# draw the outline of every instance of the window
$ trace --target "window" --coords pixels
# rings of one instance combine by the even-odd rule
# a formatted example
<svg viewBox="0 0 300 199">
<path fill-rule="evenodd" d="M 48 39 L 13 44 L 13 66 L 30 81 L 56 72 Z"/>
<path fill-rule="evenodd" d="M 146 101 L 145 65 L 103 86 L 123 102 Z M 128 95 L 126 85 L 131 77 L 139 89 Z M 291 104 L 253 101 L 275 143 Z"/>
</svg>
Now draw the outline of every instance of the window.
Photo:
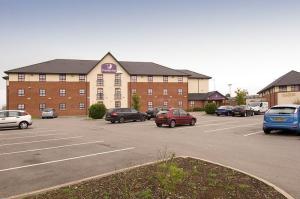
<svg viewBox="0 0 300 199">
<path fill-rule="evenodd" d="M 292 85 L 291 87 L 291 91 L 300 91 L 300 85 Z"/>
<path fill-rule="evenodd" d="M 39 96 L 46 96 L 46 90 L 44 89 L 40 89 L 39 92 Z"/>
<path fill-rule="evenodd" d="M 167 89 L 163 89 L 163 95 L 168 95 L 168 90 Z"/>
<path fill-rule="evenodd" d="M 163 76 L 163 82 L 168 82 L 168 76 Z"/>
<path fill-rule="evenodd" d="M 195 106 L 195 101 L 190 101 L 190 106 L 193 107 Z"/>
<path fill-rule="evenodd" d="M 18 104 L 17 109 L 20 110 L 24 110 L 25 109 L 25 105 L 23 104 Z"/>
<path fill-rule="evenodd" d="M 64 89 L 60 89 L 59 91 L 59 95 L 62 96 L 66 96 L 66 90 Z"/>
<path fill-rule="evenodd" d="M 166 101 L 163 102 L 163 107 L 166 107 L 164 108 L 168 107 L 168 102 Z"/>
<path fill-rule="evenodd" d="M 182 101 L 178 101 L 178 107 L 180 107 L 181 108 L 183 104 L 183 102 Z"/>
<path fill-rule="evenodd" d="M 66 104 L 64 103 L 60 103 L 59 106 L 59 110 L 66 110 Z"/>
<path fill-rule="evenodd" d="M 66 81 L 66 74 L 59 74 L 59 81 Z"/>
<path fill-rule="evenodd" d="M 39 74 L 39 81 L 46 81 L 46 74 Z"/>
<path fill-rule="evenodd" d="M 133 75 L 135 76 L 131 76 L 131 82 L 137 82 L 137 76 Z"/>
<path fill-rule="evenodd" d="M 0 114 L 0 118 L 5 118 L 7 114 L 6 113 L 8 112 L 4 111 L 1 111 Z"/>
<path fill-rule="evenodd" d="M 85 89 L 80 89 L 79 92 L 80 95 L 85 95 Z"/>
<path fill-rule="evenodd" d="M 115 88 L 115 99 L 117 100 L 121 99 L 121 89 L 119 88 Z"/>
<path fill-rule="evenodd" d="M 121 108 L 121 101 L 115 101 L 115 108 Z"/>
<path fill-rule="evenodd" d="M 153 90 L 152 89 L 148 89 L 148 95 L 152 95 L 153 94 Z"/>
<path fill-rule="evenodd" d="M 46 108 L 46 104 L 44 103 L 40 104 L 39 105 L 39 110 L 42 111 Z"/>
<path fill-rule="evenodd" d="M 103 74 L 97 74 L 97 86 L 103 86 L 104 85 Z"/>
<path fill-rule="evenodd" d="M 79 106 L 80 111 L 81 110 L 85 109 L 85 104 L 84 103 L 80 103 Z"/>
<path fill-rule="evenodd" d="M 183 76 L 179 76 L 178 79 L 178 81 L 179 83 L 183 82 Z"/>
<path fill-rule="evenodd" d="M 153 103 L 154 102 L 150 101 L 148 103 L 148 109 L 154 108 L 153 107 Z"/>
<path fill-rule="evenodd" d="M 181 109 L 179 109 L 180 115 L 181 116 L 187 116 L 188 115 L 187 112 Z"/>
<path fill-rule="evenodd" d="M 115 86 L 121 86 L 121 74 L 115 74 Z"/>
<path fill-rule="evenodd" d="M 84 74 L 79 74 L 79 81 L 85 81 L 86 77 Z"/>
<path fill-rule="evenodd" d="M 18 76 L 18 81 L 25 81 L 25 74 L 21 73 L 19 73 Z"/>
<path fill-rule="evenodd" d="M 173 115 L 178 116 L 180 116 L 180 113 L 178 109 L 174 109 L 173 111 Z"/>
<path fill-rule="evenodd" d="M 104 99 L 104 95 L 103 88 L 98 88 L 97 91 L 97 100 L 103 100 Z"/>
<path fill-rule="evenodd" d="M 135 95 L 137 93 L 136 89 L 132 89 L 131 93 L 133 94 L 131 95 Z"/>
<path fill-rule="evenodd" d="M 18 96 L 24 96 L 25 94 L 25 90 L 23 89 L 18 89 Z"/>
<path fill-rule="evenodd" d="M 148 82 L 153 82 L 153 76 L 148 76 Z"/>
<path fill-rule="evenodd" d="M 18 111 L 8 111 L 8 117 L 17 117 L 21 115 Z M 22 108 L 22 110 L 23 110 L 23 109 Z"/>
<path fill-rule="evenodd" d="M 282 92 L 286 92 L 287 90 L 287 86 L 279 86 L 279 91 Z"/>
<path fill-rule="evenodd" d="M 183 89 L 178 89 L 178 95 L 183 95 Z"/>
</svg>

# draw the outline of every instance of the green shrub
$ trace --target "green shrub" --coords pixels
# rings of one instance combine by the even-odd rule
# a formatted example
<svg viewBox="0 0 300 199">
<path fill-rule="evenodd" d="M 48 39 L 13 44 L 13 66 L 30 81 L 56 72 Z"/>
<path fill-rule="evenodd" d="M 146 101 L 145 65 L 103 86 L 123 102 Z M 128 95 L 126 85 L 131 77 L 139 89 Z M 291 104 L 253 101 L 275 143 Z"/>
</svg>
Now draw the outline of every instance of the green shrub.
<svg viewBox="0 0 300 199">
<path fill-rule="evenodd" d="M 138 111 L 139 111 L 141 106 L 140 101 L 140 96 L 139 96 L 136 94 L 135 93 L 132 97 L 132 107 Z"/>
<path fill-rule="evenodd" d="M 208 103 L 206 104 L 204 109 L 207 114 L 214 114 L 217 109 L 217 105 L 214 103 Z"/>
<path fill-rule="evenodd" d="M 106 108 L 104 104 L 98 103 L 94 104 L 89 107 L 89 117 L 93 119 L 102 119 L 104 116 L 106 112 Z"/>
<path fill-rule="evenodd" d="M 198 107 L 196 107 L 194 108 L 193 109 L 194 112 L 199 112 L 204 111 L 204 108 Z"/>
</svg>

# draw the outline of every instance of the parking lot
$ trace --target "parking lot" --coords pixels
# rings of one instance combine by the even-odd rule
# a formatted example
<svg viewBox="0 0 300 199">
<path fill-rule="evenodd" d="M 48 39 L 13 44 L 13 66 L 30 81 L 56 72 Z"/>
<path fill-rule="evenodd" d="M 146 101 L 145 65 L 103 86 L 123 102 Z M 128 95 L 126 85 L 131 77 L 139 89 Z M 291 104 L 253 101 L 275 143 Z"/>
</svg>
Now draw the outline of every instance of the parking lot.
<svg viewBox="0 0 300 199">
<path fill-rule="evenodd" d="M 199 113 L 194 113 L 198 120 L 196 126 L 177 127 L 172 129 L 166 127 L 158 128 L 153 121 L 112 124 L 108 123 L 103 120 L 90 120 L 81 117 L 67 118 L 61 118 L 50 120 L 34 120 L 33 126 L 26 130 L 0 130 L 0 198 L 7 197 L 58 185 L 105 173 L 119 169 L 159 159 L 165 151 L 177 153 L 175 155 L 193 156 L 217 162 L 240 169 L 265 179 L 285 190 L 296 198 L 300 198 L 299 184 L 300 180 L 300 136 L 292 133 L 285 133 L 277 132 L 266 136 L 262 131 L 262 124 L 263 116 L 244 117 L 223 117 L 209 116 Z"/>
</svg>

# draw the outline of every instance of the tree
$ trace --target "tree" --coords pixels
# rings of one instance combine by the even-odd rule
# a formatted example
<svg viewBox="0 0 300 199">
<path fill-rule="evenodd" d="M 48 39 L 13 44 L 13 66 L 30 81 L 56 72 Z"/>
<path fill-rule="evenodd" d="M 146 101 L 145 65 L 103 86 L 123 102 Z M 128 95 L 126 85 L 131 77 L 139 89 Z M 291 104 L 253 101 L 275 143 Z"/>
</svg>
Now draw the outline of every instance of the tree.
<svg viewBox="0 0 300 199">
<path fill-rule="evenodd" d="M 140 110 L 140 105 L 141 107 L 140 102 L 140 96 L 139 96 L 136 94 L 135 93 L 132 97 L 132 107 L 138 111 Z"/>
<path fill-rule="evenodd" d="M 246 96 L 248 95 L 248 91 L 247 90 L 238 88 L 235 92 L 236 94 L 236 101 L 238 105 L 245 105 L 246 103 Z"/>
<path fill-rule="evenodd" d="M 211 102 L 210 102 L 206 104 L 204 108 L 205 112 L 208 114 L 214 114 L 217 109 L 217 105 L 215 103 Z"/>
<path fill-rule="evenodd" d="M 92 105 L 89 108 L 89 117 L 90 117 L 94 119 L 102 119 L 104 116 L 106 112 L 106 108 L 104 104 L 97 103 Z"/>
</svg>

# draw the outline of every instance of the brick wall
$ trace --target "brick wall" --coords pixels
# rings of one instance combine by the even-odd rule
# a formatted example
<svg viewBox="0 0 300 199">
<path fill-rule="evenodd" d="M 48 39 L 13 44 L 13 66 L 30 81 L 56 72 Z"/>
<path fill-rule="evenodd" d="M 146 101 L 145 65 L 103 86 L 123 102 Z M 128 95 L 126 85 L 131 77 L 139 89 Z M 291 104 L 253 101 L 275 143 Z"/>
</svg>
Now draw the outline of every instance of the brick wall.
<svg viewBox="0 0 300 199">
<path fill-rule="evenodd" d="M 261 96 L 266 99 L 266 100 L 269 104 L 269 108 L 270 107 L 274 106 L 278 104 L 277 93 L 277 92 L 275 93 L 268 94 Z"/>
<path fill-rule="evenodd" d="M 25 104 L 25 110 L 34 116 L 40 116 L 41 113 L 39 109 L 40 104 L 45 103 L 47 108 L 55 108 L 59 116 L 83 115 L 87 115 L 87 109 L 89 106 L 89 99 L 88 101 L 89 93 L 89 82 L 9 82 L 8 92 L 7 93 L 8 97 L 7 108 L 10 109 L 17 109 L 19 104 Z M 39 96 L 39 89 L 46 89 L 46 96 L 44 97 Z M 18 89 L 25 89 L 25 96 L 18 96 Z M 59 96 L 59 89 L 66 89 L 66 96 Z M 59 103 L 66 103 L 66 110 L 59 110 Z M 85 103 L 85 108 L 82 110 L 79 109 L 79 103 Z M 80 95 L 79 92 L 80 89 L 85 89 L 85 95 Z"/>
<path fill-rule="evenodd" d="M 141 98 L 141 111 L 146 111 L 148 108 L 148 101 L 152 101 L 153 105 L 153 107 L 159 107 L 163 106 L 165 100 L 168 102 L 168 107 L 178 107 L 178 102 L 182 100 L 182 108 L 187 110 L 188 106 L 188 99 L 187 101 L 188 93 L 188 83 L 184 83 L 170 82 L 166 83 L 160 82 L 155 82 L 151 83 L 147 82 L 129 82 L 128 85 L 128 107 L 131 107 L 132 100 L 131 97 L 131 93 L 132 89 L 136 89 L 137 94 L 142 97 Z M 168 91 L 168 95 L 163 95 L 163 90 L 165 89 L 169 90 Z M 152 89 L 153 92 L 152 95 L 148 95 L 148 89 Z M 178 95 L 178 89 L 182 89 L 183 91 L 182 95 Z"/>
</svg>

